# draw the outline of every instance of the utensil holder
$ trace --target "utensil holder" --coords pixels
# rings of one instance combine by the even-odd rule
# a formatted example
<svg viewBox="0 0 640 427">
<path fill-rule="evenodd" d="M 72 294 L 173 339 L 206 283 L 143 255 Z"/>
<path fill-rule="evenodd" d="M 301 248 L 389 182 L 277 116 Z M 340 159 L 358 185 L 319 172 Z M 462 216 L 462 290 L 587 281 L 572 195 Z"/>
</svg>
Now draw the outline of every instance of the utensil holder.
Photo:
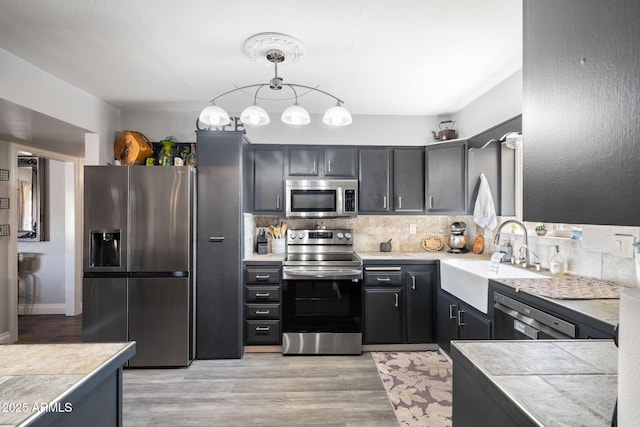
<svg viewBox="0 0 640 427">
<path fill-rule="evenodd" d="M 271 242 L 271 252 L 274 253 L 284 253 L 285 251 L 285 239 L 281 239 L 273 238 Z"/>
</svg>

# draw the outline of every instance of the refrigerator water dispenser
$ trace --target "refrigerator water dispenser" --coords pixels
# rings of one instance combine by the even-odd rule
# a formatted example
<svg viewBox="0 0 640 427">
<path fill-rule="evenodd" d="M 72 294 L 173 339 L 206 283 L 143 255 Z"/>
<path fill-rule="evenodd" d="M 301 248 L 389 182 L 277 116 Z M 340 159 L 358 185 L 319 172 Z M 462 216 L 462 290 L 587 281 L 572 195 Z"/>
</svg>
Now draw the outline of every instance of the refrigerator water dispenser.
<svg viewBox="0 0 640 427">
<path fill-rule="evenodd" d="M 120 266 L 120 249 L 121 235 L 120 230 L 91 230 L 91 255 L 90 262 L 92 267 L 116 267 Z"/>
</svg>

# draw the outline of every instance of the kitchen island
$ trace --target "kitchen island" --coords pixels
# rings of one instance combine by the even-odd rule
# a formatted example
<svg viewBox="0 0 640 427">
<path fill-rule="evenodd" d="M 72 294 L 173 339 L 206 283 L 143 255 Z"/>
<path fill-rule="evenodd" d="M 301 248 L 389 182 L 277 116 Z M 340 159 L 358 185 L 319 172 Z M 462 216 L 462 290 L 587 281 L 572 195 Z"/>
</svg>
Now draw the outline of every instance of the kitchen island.
<svg viewBox="0 0 640 427">
<path fill-rule="evenodd" d="M 122 367 L 135 353 L 135 342 L 123 343 L 43 344 L 24 344 L 0 346 L 0 425 L 5 426 L 109 426 L 122 425 Z"/>
<path fill-rule="evenodd" d="M 611 340 L 566 340 L 532 341 L 453 341 L 452 346 L 452 357 L 454 366 L 453 385 L 453 424 L 458 427 L 482 425 L 503 426 L 610 426 L 617 393 L 617 349 Z"/>
</svg>

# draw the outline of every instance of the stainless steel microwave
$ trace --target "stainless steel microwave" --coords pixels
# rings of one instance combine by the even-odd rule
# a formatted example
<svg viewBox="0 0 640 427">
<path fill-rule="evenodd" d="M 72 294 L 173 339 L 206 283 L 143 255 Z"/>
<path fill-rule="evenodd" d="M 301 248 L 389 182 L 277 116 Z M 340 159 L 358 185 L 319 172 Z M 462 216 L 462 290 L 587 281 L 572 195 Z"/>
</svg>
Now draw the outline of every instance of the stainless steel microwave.
<svg viewBox="0 0 640 427">
<path fill-rule="evenodd" d="M 290 218 L 329 218 L 352 217 L 357 216 L 358 180 L 354 179 L 288 179 L 285 186 L 286 196 L 286 216 Z"/>
</svg>

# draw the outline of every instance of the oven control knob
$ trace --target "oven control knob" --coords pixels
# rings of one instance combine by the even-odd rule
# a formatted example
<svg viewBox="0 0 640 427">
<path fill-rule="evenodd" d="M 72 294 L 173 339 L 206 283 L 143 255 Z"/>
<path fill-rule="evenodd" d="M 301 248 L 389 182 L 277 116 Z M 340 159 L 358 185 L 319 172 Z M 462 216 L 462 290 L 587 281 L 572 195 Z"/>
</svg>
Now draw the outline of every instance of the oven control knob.
<svg viewBox="0 0 640 427">
<path fill-rule="evenodd" d="M 344 235 L 346 239 L 351 239 L 352 236 L 351 233 L 345 233 L 345 235 Z"/>
<path fill-rule="evenodd" d="M 304 232 L 300 232 L 298 235 L 299 240 L 300 239 L 303 239 L 304 237 Z"/>
<path fill-rule="evenodd" d="M 290 232 L 289 235 L 290 239 L 295 239 L 296 237 L 296 233 L 294 232 Z"/>
<path fill-rule="evenodd" d="M 338 239 L 342 239 L 344 237 L 343 233 L 337 233 L 337 237 Z"/>
</svg>

